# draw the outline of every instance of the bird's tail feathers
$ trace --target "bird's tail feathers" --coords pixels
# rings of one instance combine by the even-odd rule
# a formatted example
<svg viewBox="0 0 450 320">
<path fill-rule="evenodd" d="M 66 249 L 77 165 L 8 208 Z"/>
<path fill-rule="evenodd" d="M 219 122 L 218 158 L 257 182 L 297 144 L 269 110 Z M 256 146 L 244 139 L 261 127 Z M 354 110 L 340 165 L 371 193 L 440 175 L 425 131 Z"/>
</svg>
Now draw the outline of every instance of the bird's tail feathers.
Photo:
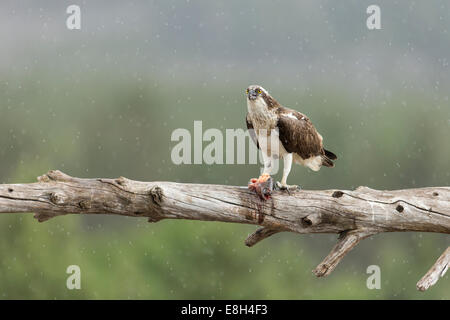
<svg viewBox="0 0 450 320">
<path fill-rule="evenodd" d="M 332 160 L 325 155 L 323 156 L 322 157 L 322 165 L 328 167 L 334 167 L 334 164 Z"/>
<path fill-rule="evenodd" d="M 325 155 L 328 159 L 333 160 L 337 160 L 337 156 L 332 152 L 328 150 L 324 149 Z"/>
</svg>

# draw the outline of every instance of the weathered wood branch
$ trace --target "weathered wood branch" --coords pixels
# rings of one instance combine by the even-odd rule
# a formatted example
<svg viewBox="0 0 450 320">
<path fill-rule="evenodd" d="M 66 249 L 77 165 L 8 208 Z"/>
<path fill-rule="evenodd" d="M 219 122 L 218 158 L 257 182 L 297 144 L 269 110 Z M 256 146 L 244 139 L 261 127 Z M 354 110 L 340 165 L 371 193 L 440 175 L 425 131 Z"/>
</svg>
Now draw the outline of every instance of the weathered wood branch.
<svg viewBox="0 0 450 320">
<path fill-rule="evenodd" d="M 263 227 L 258 229 L 253 233 L 249 236 L 246 238 L 245 243 L 248 247 L 252 247 L 252 246 L 268 237 L 272 236 L 273 235 L 282 231 L 281 229 L 274 229 Z"/>
<path fill-rule="evenodd" d="M 182 219 L 242 223 L 258 225 L 262 227 L 247 238 L 246 245 L 251 246 L 276 233 L 285 231 L 303 234 L 310 233 L 335 233 L 340 235 L 338 242 L 331 252 L 313 272 L 318 276 L 325 276 L 331 273 L 344 256 L 363 239 L 382 232 L 399 232 L 412 231 L 450 234 L 450 187 L 439 187 L 386 191 L 380 191 L 361 186 L 354 191 L 340 190 L 330 190 L 316 191 L 302 190 L 289 194 L 274 191 L 272 198 L 264 201 L 245 187 L 175 183 L 171 182 L 143 182 L 133 181 L 122 177 L 117 179 L 82 179 L 69 176 L 59 171 L 51 171 L 39 178 L 37 183 L 0 185 L 0 213 L 34 212 L 36 219 L 41 222 L 60 215 L 71 214 L 113 214 L 137 217 L 146 217 L 151 223 L 164 219 Z M 450 252 L 448 248 L 432 268 L 417 285 L 419 290 L 425 290 L 436 282 L 449 266 Z"/>
<path fill-rule="evenodd" d="M 418 290 L 423 291 L 427 290 L 431 286 L 435 284 L 439 279 L 441 277 L 443 277 L 450 266 L 450 247 L 448 247 L 431 268 L 417 284 Z"/>
<path fill-rule="evenodd" d="M 376 233 L 376 232 L 368 230 L 360 229 L 351 230 L 342 232 L 339 237 L 338 242 L 328 255 L 313 271 L 316 276 L 320 277 L 329 275 L 348 252 L 352 249 L 362 240 Z"/>
</svg>

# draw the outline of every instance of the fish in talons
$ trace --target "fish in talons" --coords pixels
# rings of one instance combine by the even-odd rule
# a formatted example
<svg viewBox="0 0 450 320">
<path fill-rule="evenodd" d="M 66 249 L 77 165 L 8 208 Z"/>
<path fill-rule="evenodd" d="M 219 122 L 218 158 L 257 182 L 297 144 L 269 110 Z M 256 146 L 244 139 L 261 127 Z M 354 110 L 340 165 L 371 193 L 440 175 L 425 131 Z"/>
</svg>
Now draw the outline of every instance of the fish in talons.
<svg viewBox="0 0 450 320">
<path fill-rule="evenodd" d="M 258 178 L 252 178 L 248 184 L 248 188 L 252 191 L 253 191 L 259 196 L 261 200 L 267 200 L 271 198 L 272 192 L 274 190 L 274 186 L 272 177 L 268 174 L 263 174 Z"/>
</svg>

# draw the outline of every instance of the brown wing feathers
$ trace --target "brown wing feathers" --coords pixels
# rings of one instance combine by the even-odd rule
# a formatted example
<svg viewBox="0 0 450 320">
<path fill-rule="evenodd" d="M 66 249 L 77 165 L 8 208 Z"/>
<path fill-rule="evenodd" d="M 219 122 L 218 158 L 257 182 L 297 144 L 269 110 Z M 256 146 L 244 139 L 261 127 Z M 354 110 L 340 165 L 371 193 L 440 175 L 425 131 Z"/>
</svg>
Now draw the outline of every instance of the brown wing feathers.
<svg viewBox="0 0 450 320">
<path fill-rule="evenodd" d="M 334 167 L 332 160 L 337 160 L 337 156 L 333 153 L 323 148 L 322 138 L 311 122 L 308 117 L 297 111 L 288 108 L 280 107 L 279 110 L 279 119 L 277 124 L 279 131 L 280 140 L 287 152 L 298 154 L 301 158 L 306 159 L 316 156 L 322 156 L 322 165 L 329 167 Z"/>
</svg>

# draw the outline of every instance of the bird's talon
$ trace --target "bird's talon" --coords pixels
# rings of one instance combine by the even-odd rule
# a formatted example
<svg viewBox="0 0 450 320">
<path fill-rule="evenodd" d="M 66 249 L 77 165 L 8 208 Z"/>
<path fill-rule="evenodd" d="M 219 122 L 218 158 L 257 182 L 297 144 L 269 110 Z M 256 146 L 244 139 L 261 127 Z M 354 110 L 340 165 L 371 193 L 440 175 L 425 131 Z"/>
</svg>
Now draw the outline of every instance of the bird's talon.
<svg viewBox="0 0 450 320">
<path fill-rule="evenodd" d="M 300 186 L 296 185 L 285 185 L 277 181 L 276 184 L 276 189 L 282 191 L 287 191 L 289 195 L 291 195 L 291 191 L 293 191 L 301 189 Z"/>
</svg>

